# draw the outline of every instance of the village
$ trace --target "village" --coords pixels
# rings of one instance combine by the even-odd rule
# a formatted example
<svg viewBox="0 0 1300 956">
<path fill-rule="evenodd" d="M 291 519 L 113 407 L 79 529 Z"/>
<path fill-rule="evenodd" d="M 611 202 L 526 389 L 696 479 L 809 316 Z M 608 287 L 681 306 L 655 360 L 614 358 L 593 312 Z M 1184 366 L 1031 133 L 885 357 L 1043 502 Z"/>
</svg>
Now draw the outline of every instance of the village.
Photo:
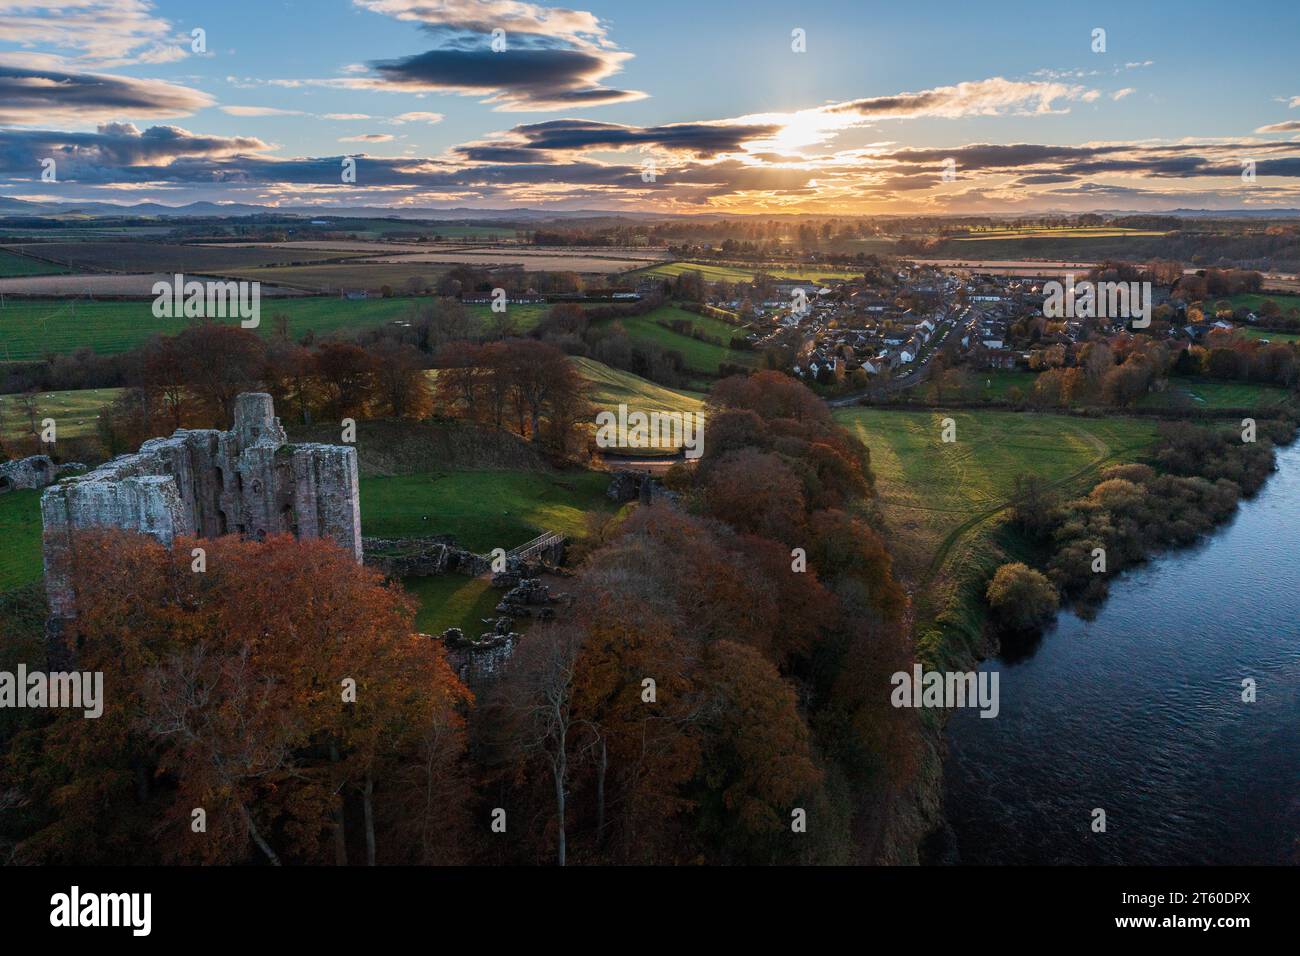
<svg viewBox="0 0 1300 956">
<path fill-rule="evenodd" d="M 903 262 L 887 283 L 860 279 L 824 283 L 802 279 L 756 280 L 754 287 L 764 293 L 759 301 L 723 294 L 710 295 L 708 302 L 717 315 L 737 315 L 752 329 L 746 338 L 754 350 L 779 349 L 796 356 L 786 370 L 808 382 L 855 391 L 897 391 L 919 383 L 934 356 L 943 352 L 950 362 L 976 370 L 1033 370 L 1074 364 L 1079 349 L 1091 336 L 1100 335 L 1114 344 L 1142 330 L 1161 339 L 1175 353 L 1202 342 L 1213 331 L 1229 333 L 1260 318 L 1252 310 L 1239 308 L 1231 315 L 1188 310 L 1188 301 L 1174 297 L 1176 285 L 1155 285 L 1150 300 L 1157 322 L 1153 327 L 1130 326 L 1123 316 L 1052 316 L 1047 287 L 1063 278 L 1059 272 L 1045 271 L 1039 276 L 948 270 Z"/>
</svg>

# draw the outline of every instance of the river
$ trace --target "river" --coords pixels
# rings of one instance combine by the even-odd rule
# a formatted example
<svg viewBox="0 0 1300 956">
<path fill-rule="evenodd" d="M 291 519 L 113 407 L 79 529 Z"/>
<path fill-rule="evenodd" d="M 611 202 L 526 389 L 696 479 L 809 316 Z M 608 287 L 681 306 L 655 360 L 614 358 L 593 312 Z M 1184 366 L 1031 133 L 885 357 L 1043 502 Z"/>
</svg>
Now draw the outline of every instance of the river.
<svg viewBox="0 0 1300 956">
<path fill-rule="evenodd" d="M 982 719 L 975 710 L 957 710 L 947 725 L 949 752 L 945 767 L 945 807 L 961 864 L 1300 864 L 1300 441 L 1278 451 L 1278 469 L 1255 499 L 1243 503 L 1233 521 L 1193 548 L 1169 552 L 1111 581 L 1111 595 L 1092 622 L 1067 612 L 1033 647 L 984 662 L 981 669 L 1000 670 L 1000 714 Z M 1256 681 L 1256 703 L 1241 701 L 1245 677 Z M 1092 832 L 1093 809 L 1105 810 L 1105 833 Z"/>
</svg>

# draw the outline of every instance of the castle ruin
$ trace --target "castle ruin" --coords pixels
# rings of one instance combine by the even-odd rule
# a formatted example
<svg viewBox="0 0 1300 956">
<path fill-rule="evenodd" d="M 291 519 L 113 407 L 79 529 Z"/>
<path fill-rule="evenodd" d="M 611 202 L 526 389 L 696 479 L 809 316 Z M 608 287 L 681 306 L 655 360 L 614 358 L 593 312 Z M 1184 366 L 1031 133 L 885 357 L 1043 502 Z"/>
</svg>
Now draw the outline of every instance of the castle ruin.
<svg viewBox="0 0 1300 956">
<path fill-rule="evenodd" d="M 127 529 L 151 535 L 169 547 L 178 536 L 210 538 L 235 533 L 256 539 L 285 531 L 301 538 L 330 538 L 362 562 L 356 449 L 316 443 L 289 444 L 267 393 L 243 393 L 236 398 L 233 428 L 229 431 L 180 429 L 169 437 L 149 440 L 134 454 L 117 457 L 88 473 L 61 481 L 45 490 L 41 499 L 45 576 L 51 615 L 51 637 L 57 639 L 62 623 L 76 617 L 75 597 L 70 576 L 72 537 L 77 530 L 99 527 Z"/>
</svg>

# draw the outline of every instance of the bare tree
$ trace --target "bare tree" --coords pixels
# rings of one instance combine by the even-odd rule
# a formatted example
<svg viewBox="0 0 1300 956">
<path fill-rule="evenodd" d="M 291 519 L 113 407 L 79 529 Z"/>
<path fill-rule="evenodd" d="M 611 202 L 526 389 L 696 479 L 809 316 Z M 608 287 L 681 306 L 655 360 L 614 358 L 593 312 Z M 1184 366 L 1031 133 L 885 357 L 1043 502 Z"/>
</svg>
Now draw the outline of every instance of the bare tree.
<svg viewBox="0 0 1300 956">
<path fill-rule="evenodd" d="M 579 744 L 577 731 L 585 722 L 575 719 L 573 712 L 573 677 L 584 634 L 580 628 L 570 623 L 534 630 L 516 652 L 503 688 L 513 748 L 522 755 L 539 758 L 548 769 L 553 783 L 557 817 L 557 863 L 563 867 L 566 862 L 566 807 L 570 768 L 598 738 L 587 734 L 588 743 Z"/>
</svg>

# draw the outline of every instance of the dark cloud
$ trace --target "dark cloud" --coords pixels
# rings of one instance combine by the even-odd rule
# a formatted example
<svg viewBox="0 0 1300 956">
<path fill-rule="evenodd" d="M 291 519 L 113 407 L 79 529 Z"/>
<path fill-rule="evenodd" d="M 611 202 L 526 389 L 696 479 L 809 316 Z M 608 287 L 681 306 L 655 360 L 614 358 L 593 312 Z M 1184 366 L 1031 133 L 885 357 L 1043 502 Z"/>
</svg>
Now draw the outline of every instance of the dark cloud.
<svg viewBox="0 0 1300 956">
<path fill-rule="evenodd" d="M 268 145 L 255 137 L 200 136 L 175 126 L 157 126 L 141 131 L 131 124 L 103 124 L 93 134 L 38 130 L 0 130 L 0 171 L 25 175 L 39 169 L 42 158 L 56 158 L 59 178 L 63 180 L 134 181 L 135 167 L 170 163 L 192 157 L 217 157 L 268 150 Z"/>
<path fill-rule="evenodd" d="M 508 108 L 527 110 L 613 103 L 642 98 L 643 93 L 607 88 L 599 81 L 617 71 L 626 54 L 600 49 L 579 49 L 549 46 L 527 47 L 514 45 L 499 53 L 485 47 L 470 49 L 442 48 L 394 60 L 371 62 L 376 84 L 404 90 L 437 91 L 490 95 L 490 100 Z"/>
<path fill-rule="evenodd" d="M 1069 175 L 1055 174 L 1035 174 L 1031 175 L 1023 176 L 1016 180 L 1016 184 L 1021 185 L 1040 185 L 1062 183 L 1075 181 L 1077 177 Z"/>
<path fill-rule="evenodd" d="M 28 125 L 56 121 L 93 121 L 114 118 L 160 118 L 184 115 L 210 105 L 213 98 L 199 91 L 161 81 L 0 65 L 0 124 Z"/>
<path fill-rule="evenodd" d="M 674 124 L 652 127 L 636 127 L 579 120 L 565 120 L 519 125 L 509 131 L 512 140 L 465 147 L 459 151 L 468 156 L 470 150 L 484 147 L 525 148 L 534 151 L 580 151 L 590 149 L 618 149 L 640 146 L 652 146 L 688 153 L 700 158 L 710 158 L 720 153 L 739 151 L 743 142 L 777 133 L 779 126 L 769 124 L 732 125 L 697 123 Z"/>
</svg>

